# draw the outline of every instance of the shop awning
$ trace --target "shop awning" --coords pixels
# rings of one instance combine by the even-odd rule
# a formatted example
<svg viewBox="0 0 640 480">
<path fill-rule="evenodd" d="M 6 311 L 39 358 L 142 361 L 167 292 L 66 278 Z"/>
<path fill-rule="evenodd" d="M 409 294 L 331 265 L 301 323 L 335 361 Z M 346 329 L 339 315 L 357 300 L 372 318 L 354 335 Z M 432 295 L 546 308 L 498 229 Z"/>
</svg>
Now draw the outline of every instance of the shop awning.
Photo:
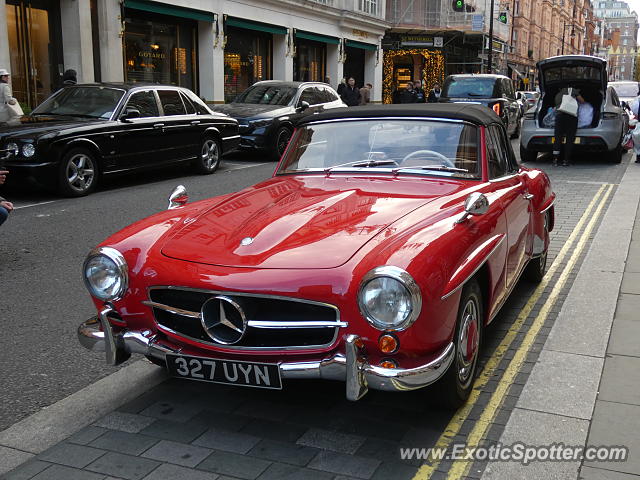
<svg viewBox="0 0 640 480">
<path fill-rule="evenodd" d="M 517 70 L 513 64 L 508 64 L 508 65 L 516 74 L 519 78 L 524 79 L 525 77 L 524 75 Z"/>
<path fill-rule="evenodd" d="M 284 27 L 262 23 L 249 20 L 232 17 L 226 17 L 226 25 L 258 31 L 275 34 L 279 34 L 283 35 L 287 34 L 287 29 Z"/>
<path fill-rule="evenodd" d="M 211 22 L 215 21 L 215 13 L 189 8 L 176 6 L 149 0 L 124 0 L 124 7 L 134 9 L 155 13 L 194 20 Z"/>
<path fill-rule="evenodd" d="M 336 45 L 340 43 L 339 38 L 308 32 L 298 30 L 296 33 L 296 37 L 299 38 L 316 41 L 325 43 L 330 44 L 334 44 Z"/>
<path fill-rule="evenodd" d="M 377 50 L 377 45 L 346 39 L 346 46 L 356 48 L 367 50 L 371 50 L 373 51 Z"/>
</svg>

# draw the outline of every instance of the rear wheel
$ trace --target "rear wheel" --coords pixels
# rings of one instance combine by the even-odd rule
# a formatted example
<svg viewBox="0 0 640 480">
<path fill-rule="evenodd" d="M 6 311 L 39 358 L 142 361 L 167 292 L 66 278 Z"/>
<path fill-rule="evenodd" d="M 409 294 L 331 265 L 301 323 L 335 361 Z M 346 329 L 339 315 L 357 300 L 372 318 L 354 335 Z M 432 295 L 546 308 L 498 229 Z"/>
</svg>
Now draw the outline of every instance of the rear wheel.
<svg viewBox="0 0 640 480">
<path fill-rule="evenodd" d="M 534 162 L 537 158 L 538 152 L 533 150 L 527 149 L 525 149 L 521 144 L 520 149 L 520 158 L 521 162 L 525 163 L 530 162 Z"/>
<path fill-rule="evenodd" d="M 622 149 L 621 140 L 616 147 L 612 150 L 608 152 L 608 159 L 613 163 L 621 163 L 622 159 L 622 153 L 623 155 Z"/>
<path fill-rule="evenodd" d="M 524 274 L 525 279 L 531 282 L 537 283 L 541 282 L 546 272 L 548 249 L 545 249 L 541 255 L 535 258 L 531 259 L 525 269 Z M 544 216 L 544 234 L 545 242 L 548 237 L 549 220 L 549 213 L 547 212 Z"/>
<path fill-rule="evenodd" d="M 483 308 L 482 293 L 478 282 L 474 279 L 467 283 L 462 291 L 454 336 L 454 345 L 455 349 L 454 360 L 445 374 L 435 385 L 437 392 L 434 399 L 439 406 L 449 410 L 455 410 L 465 403 L 470 394 L 476 374 L 483 327 Z"/>
<path fill-rule="evenodd" d="M 63 157 L 60 163 L 58 173 L 58 192 L 64 196 L 75 197 L 83 196 L 88 194 L 94 190 L 97 184 L 98 174 L 97 164 L 94 154 L 88 150 L 83 148 L 76 148 L 68 151 Z"/>
</svg>

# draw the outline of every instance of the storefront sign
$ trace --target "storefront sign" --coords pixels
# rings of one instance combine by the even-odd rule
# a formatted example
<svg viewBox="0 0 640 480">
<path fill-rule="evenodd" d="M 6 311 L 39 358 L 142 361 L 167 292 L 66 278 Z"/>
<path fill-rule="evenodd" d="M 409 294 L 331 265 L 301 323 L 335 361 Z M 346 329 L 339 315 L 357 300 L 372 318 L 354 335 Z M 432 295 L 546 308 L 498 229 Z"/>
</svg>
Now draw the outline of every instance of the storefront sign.
<svg viewBox="0 0 640 480">
<path fill-rule="evenodd" d="M 355 36 L 362 38 L 368 38 L 369 36 L 368 32 L 356 29 L 352 29 L 352 34 Z"/>
<path fill-rule="evenodd" d="M 403 35 L 401 38 L 401 46 L 406 47 L 442 47 L 443 43 L 443 37 L 437 37 L 418 35 Z"/>
<path fill-rule="evenodd" d="M 148 51 L 139 51 L 138 54 L 139 57 L 157 59 L 162 59 L 166 58 L 166 54 L 164 53 Z"/>
</svg>

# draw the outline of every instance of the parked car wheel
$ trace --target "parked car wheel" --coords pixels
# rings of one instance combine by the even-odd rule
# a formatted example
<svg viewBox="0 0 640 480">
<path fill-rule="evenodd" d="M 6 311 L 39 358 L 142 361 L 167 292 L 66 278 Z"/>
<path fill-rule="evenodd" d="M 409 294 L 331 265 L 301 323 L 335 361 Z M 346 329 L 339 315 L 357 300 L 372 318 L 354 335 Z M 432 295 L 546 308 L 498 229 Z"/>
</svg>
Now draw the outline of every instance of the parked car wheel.
<svg viewBox="0 0 640 480">
<path fill-rule="evenodd" d="M 511 137 L 512 139 L 517 138 L 518 138 L 520 134 L 521 125 L 521 121 L 519 118 L 516 123 L 516 127 Z"/>
<path fill-rule="evenodd" d="M 623 152 L 621 142 L 619 142 L 617 146 L 612 150 L 608 152 L 608 159 L 613 163 L 621 163 L 622 159 Z"/>
<path fill-rule="evenodd" d="M 273 152 L 273 156 L 274 160 L 280 160 L 280 159 L 286 148 L 292 135 L 292 130 L 288 127 L 283 126 L 278 129 L 275 136 L 275 143 Z"/>
<path fill-rule="evenodd" d="M 454 338 L 455 353 L 453 362 L 446 373 L 435 385 L 439 393 L 435 397 L 440 406 L 448 410 L 455 410 L 465 403 L 472 389 L 477 369 L 477 365 L 481 341 L 484 315 L 483 308 L 482 293 L 478 282 L 474 279 L 467 283 L 462 291 Z"/>
<path fill-rule="evenodd" d="M 83 148 L 75 148 L 68 151 L 61 160 L 59 167 L 58 188 L 58 192 L 64 196 L 75 197 L 83 196 L 88 194 L 94 190 L 97 184 L 98 176 L 98 169 L 94 154 L 88 150 Z"/>
<path fill-rule="evenodd" d="M 203 141 L 199 156 L 195 163 L 196 171 L 203 174 L 210 174 L 216 171 L 220 165 L 221 157 L 221 149 L 220 142 L 212 137 L 208 137 Z"/>
<path fill-rule="evenodd" d="M 548 251 L 546 250 L 539 256 L 530 260 L 524 271 L 524 276 L 526 280 L 536 283 L 540 283 L 545 275 L 546 271 Z M 550 222 L 548 211 L 544 217 L 544 232 L 545 238 L 548 236 L 549 220 Z"/>
<path fill-rule="evenodd" d="M 538 152 L 533 150 L 525 149 L 521 144 L 520 149 L 520 158 L 521 162 L 534 162 L 537 158 Z"/>
</svg>

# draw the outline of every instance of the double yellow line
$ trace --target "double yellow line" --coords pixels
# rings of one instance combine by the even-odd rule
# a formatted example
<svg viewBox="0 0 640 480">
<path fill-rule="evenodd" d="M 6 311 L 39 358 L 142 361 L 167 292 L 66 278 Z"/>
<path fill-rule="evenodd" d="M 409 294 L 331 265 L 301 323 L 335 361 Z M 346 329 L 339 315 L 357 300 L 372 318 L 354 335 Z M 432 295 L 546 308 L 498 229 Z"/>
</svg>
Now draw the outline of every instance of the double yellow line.
<svg viewBox="0 0 640 480">
<path fill-rule="evenodd" d="M 520 369 L 551 309 L 555 304 L 572 270 L 585 248 L 589 238 L 598 221 L 615 185 L 607 184 L 601 186 L 590 203 L 543 279 L 535 290 L 474 383 L 474 387 L 466 404 L 456 412 L 433 448 L 448 448 L 454 437 L 458 434 L 487 382 L 494 377 L 498 366 L 536 304 L 566 257 L 573 248 L 573 252 L 550 293 L 500 380 L 487 405 L 467 438 L 466 445 L 469 448 L 477 447 L 493 421 L 509 388 Z M 448 473 L 447 480 L 455 480 L 463 478 L 471 467 L 473 461 L 458 461 L 453 463 Z M 440 461 L 432 461 L 434 463 L 422 465 L 412 480 L 427 480 L 439 467 Z"/>
</svg>

